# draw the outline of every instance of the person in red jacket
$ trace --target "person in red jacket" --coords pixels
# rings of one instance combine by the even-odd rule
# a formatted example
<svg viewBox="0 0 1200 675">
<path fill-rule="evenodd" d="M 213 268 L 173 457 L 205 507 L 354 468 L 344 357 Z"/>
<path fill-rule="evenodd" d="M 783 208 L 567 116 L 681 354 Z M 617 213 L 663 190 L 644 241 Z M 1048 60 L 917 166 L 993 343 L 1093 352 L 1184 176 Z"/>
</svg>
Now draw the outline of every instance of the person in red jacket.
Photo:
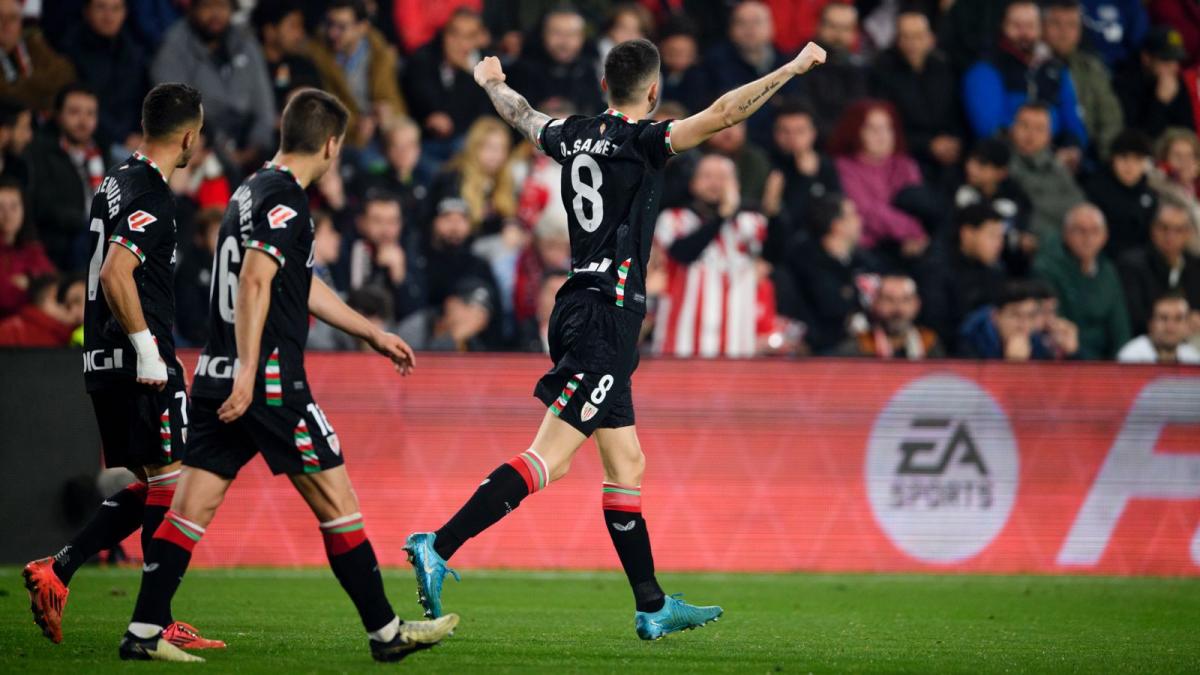
<svg viewBox="0 0 1200 675">
<path fill-rule="evenodd" d="M 55 273 L 55 267 L 48 258 L 41 243 L 35 240 L 32 226 L 26 223 L 23 198 L 19 182 L 10 177 L 0 177 L 0 319 L 15 313 L 29 302 L 31 280 L 35 277 Z"/>
<path fill-rule="evenodd" d="M 24 306 L 15 314 L 0 322 L 0 347 L 64 347 L 69 345 L 73 329 L 82 322 L 83 279 L 76 279 L 74 292 L 78 300 L 78 321 L 74 321 L 70 310 L 57 300 L 58 278 L 51 274 L 34 278 L 30 283 L 29 291 L 33 302 Z"/>
</svg>

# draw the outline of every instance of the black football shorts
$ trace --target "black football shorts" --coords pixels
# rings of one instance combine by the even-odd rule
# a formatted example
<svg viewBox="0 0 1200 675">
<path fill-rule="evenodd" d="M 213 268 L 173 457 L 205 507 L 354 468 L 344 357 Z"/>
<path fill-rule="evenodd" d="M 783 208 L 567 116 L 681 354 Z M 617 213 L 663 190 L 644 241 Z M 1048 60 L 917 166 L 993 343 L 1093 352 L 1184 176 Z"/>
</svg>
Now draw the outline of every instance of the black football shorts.
<svg viewBox="0 0 1200 675">
<path fill-rule="evenodd" d="M 635 421 L 632 397 L 631 377 L 639 362 L 638 341 L 642 320 L 639 314 L 615 306 L 610 299 L 595 291 L 579 290 L 557 300 L 550 319 L 548 340 L 553 367 L 538 382 L 533 395 L 549 407 L 549 411 L 588 437 L 598 428 L 618 428 L 633 425 Z"/>
<path fill-rule="evenodd" d="M 239 419 L 227 424 L 219 419 L 217 412 L 224 400 L 196 397 L 192 402 L 189 452 L 184 465 L 206 470 L 229 479 L 234 479 L 241 468 L 260 451 L 272 473 L 293 475 L 318 472 L 344 464 L 338 437 L 323 412 L 310 396 L 282 401 L 280 405 L 269 405 L 257 398 Z"/>
<path fill-rule="evenodd" d="M 123 467 L 161 466 L 183 459 L 188 430 L 188 400 L 183 384 L 169 381 L 162 391 L 131 381 L 112 384 L 89 393 L 100 430 L 105 465 L 110 468 Z"/>
</svg>

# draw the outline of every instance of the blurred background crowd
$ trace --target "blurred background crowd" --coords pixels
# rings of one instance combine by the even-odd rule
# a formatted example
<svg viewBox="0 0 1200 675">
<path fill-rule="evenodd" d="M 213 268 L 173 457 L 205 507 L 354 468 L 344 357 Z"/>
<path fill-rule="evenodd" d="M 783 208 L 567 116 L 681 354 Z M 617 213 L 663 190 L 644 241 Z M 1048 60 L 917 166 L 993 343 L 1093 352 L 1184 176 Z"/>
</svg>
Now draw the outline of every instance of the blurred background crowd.
<svg viewBox="0 0 1200 675">
<path fill-rule="evenodd" d="M 842 355 L 879 358 L 1102 359 L 1142 362 L 1200 362 L 1200 0 L 929 0 L 613 1 L 471 0 L 0 0 L 0 345 L 64 345 L 79 340 L 91 197 L 107 169 L 138 145 L 140 101 L 152 83 L 181 80 L 201 89 L 206 111 L 205 148 L 171 180 L 178 202 L 177 333 L 182 346 L 204 344 L 215 233 L 233 188 L 275 150 L 279 113 L 292 89 L 315 85 L 338 95 L 354 114 L 341 164 L 310 189 L 316 232 L 314 271 L 361 311 L 425 351 L 543 350 L 553 296 L 570 269 L 567 217 L 560 200 L 560 168 L 498 120 L 470 71 L 482 55 L 499 55 L 513 87 L 550 116 L 599 113 L 605 106 L 600 80 L 604 55 L 617 42 L 644 36 L 658 43 L 663 59 L 660 119 L 683 118 L 724 92 L 783 64 L 810 39 L 829 50 L 828 64 L 786 86 L 762 112 L 669 162 L 648 281 L 651 308 L 644 327 L 644 352 L 685 357 Z M 362 346 L 324 325 L 312 327 L 311 348 L 351 350 Z"/>
</svg>

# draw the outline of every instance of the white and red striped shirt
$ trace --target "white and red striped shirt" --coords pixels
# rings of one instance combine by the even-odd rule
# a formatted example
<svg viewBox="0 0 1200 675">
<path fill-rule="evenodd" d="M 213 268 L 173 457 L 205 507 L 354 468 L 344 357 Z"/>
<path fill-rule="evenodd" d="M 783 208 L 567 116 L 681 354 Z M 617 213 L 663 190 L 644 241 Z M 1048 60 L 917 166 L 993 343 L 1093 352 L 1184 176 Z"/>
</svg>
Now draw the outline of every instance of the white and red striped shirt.
<svg viewBox="0 0 1200 675">
<path fill-rule="evenodd" d="M 690 357 L 749 357 L 755 354 L 759 329 L 773 320 L 773 293 L 766 278 L 760 281 L 756 263 L 767 231 L 767 220 L 760 214 L 743 210 L 723 223 L 719 232 L 694 262 L 688 264 L 672 258 L 668 251 L 675 241 L 696 231 L 702 224 L 700 217 L 690 209 L 679 208 L 663 211 L 656 224 L 655 242 L 663 251 L 667 267 L 666 291 L 659 299 L 653 345 L 656 354 Z"/>
</svg>

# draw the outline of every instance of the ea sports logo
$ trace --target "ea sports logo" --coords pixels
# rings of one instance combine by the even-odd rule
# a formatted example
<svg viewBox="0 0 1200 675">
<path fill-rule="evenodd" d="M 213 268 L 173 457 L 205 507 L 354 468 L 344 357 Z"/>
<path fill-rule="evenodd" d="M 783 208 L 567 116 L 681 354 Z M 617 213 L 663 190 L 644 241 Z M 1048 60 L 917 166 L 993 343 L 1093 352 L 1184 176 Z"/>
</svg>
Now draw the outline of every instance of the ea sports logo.
<svg viewBox="0 0 1200 675">
<path fill-rule="evenodd" d="M 909 383 L 893 397 L 878 416 L 869 438 L 865 467 L 867 496 L 875 517 L 894 545 L 918 560 L 934 563 L 951 563 L 965 560 L 984 550 L 1004 527 L 1015 503 L 1019 465 L 1017 448 L 1007 416 L 991 395 L 969 380 L 953 375 L 930 375 Z"/>
</svg>

